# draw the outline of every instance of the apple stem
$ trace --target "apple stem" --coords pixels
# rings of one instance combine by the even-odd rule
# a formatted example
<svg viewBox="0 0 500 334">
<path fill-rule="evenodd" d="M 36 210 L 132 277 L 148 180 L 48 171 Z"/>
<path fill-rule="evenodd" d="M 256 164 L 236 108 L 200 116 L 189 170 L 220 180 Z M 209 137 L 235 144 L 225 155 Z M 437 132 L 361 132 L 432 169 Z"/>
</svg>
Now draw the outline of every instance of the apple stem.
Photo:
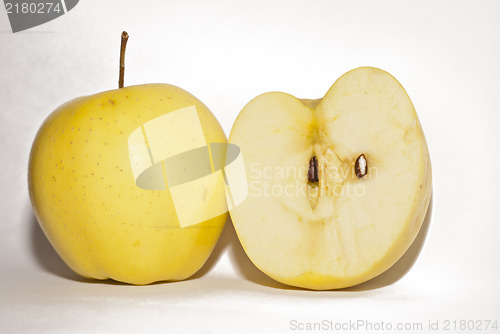
<svg viewBox="0 0 500 334">
<path fill-rule="evenodd" d="M 126 46 L 129 36 L 127 32 L 123 31 L 121 35 L 120 59 L 119 78 L 119 88 L 123 88 L 124 86 L 124 80 L 125 60 L 125 52 Z"/>
</svg>

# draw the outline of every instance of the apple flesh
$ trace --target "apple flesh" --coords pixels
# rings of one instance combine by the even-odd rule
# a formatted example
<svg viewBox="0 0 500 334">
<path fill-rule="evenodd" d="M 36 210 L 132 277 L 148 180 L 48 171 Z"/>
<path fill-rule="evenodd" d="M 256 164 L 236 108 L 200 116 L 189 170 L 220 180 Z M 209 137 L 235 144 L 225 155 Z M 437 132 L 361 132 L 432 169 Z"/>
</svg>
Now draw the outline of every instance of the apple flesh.
<svg viewBox="0 0 500 334">
<path fill-rule="evenodd" d="M 144 189 L 136 185 L 133 167 L 142 161 L 138 158 L 131 159 L 131 153 L 141 153 L 140 140 L 133 143 L 138 149 L 129 145 L 131 134 L 141 130 L 147 122 L 184 108 L 195 110 L 201 126 L 201 138 L 204 143 L 226 143 L 227 139 L 217 120 L 204 104 L 187 92 L 177 87 L 163 84 L 149 84 L 118 89 L 76 99 L 61 106 L 46 119 L 35 138 L 30 157 L 28 174 L 30 196 L 36 217 L 49 240 L 63 260 L 76 272 L 85 277 L 99 279 L 111 278 L 118 281 L 136 284 L 147 284 L 157 281 L 186 279 L 201 268 L 214 248 L 227 217 L 226 212 L 195 225 L 181 227 L 169 188 L 157 190 Z M 218 185 L 222 191 L 206 191 L 196 208 L 187 200 L 181 203 L 185 210 L 210 210 L 210 206 L 225 206 L 224 182 L 220 181 Z M 175 129 L 188 137 L 197 128 L 195 123 Z"/>
<path fill-rule="evenodd" d="M 240 147 L 245 166 L 249 188 L 248 197 L 241 205 L 229 211 L 240 241 L 248 256 L 258 268 L 275 280 L 290 285 L 312 289 L 332 289 L 348 287 L 367 281 L 388 269 L 403 255 L 415 238 L 423 222 L 431 196 L 431 166 L 426 142 L 416 113 L 408 95 L 398 81 L 388 73 L 376 68 L 365 67 L 355 69 L 341 76 L 321 100 L 300 100 L 288 94 L 277 92 L 260 95 L 247 104 L 239 115 L 230 134 L 229 142 Z"/>
</svg>

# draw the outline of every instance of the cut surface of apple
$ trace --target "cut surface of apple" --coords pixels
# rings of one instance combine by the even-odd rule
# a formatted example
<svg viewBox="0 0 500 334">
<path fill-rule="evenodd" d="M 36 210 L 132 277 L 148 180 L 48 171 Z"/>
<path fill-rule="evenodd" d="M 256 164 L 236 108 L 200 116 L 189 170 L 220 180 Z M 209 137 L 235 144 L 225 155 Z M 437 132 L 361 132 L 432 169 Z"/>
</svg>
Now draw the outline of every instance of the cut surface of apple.
<svg viewBox="0 0 500 334">
<path fill-rule="evenodd" d="M 252 262 L 267 275 L 282 283 L 312 289 L 332 289 L 348 287 L 367 281 L 388 269 L 403 255 L 417 235 L 424 219 L 431 196 L 431 169 L 428 149 L 417 115 L 410 99 L 400 83 L 387 72 L 372 67 L 361 67 L 348 72 L 339 78 L 321 100 L 301 100 L 285 93 L 275 92 L 260 95 L 246 105 L 236 120 L 228 141 L 240 147 L 245 166 L 248 185 L 248 197 L 242 204 L 231 210 L 230 214 L 241 244 Z"/>
</svg>

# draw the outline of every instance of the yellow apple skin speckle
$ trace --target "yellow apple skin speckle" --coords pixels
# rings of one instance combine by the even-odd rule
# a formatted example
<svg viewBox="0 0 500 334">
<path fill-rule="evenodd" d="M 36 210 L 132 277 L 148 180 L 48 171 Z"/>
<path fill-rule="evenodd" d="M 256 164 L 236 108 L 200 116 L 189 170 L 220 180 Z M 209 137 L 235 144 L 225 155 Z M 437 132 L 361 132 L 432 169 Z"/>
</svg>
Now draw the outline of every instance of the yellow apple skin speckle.
<svg viewBox="0 0 500 334">
<path fill-rule="evenodd" d="M 131 132 L 149 120 L 175 110 L 195 105 L 207 143 L 226 143 L 227 139 L 220 125 L 208 108 L 192 95 L 177 87 L 164 84 L 150 84 L 123 88 L 73 100 L 59 107 L 45 121 L 37 134 L 31 151 L 28 174 L 29 192 L 36 217 L 49 240 L 63 260 L 77 273 L 87 278 L 108 279 L 139 285 L 168 280 L 180 280 L 188 278 L 201 268 L 214 248 L 227 218 L 227 213 L 190 227 L 180 228 L 170 191 L 145 190 L 136 186 L 132 173 L 127 140 Z M 206 201 L 225 201 L 219 195 L 209 194 Z"/>
</svg>

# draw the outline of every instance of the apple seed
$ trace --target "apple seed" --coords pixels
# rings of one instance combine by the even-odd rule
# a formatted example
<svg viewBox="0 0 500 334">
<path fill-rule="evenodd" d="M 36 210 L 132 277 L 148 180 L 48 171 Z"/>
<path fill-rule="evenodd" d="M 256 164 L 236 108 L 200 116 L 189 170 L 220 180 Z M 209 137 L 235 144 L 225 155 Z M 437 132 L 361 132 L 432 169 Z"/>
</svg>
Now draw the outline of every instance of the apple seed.
<svg viewBox="0 0 500 334">
<path fill-rule="evenodd" d="M 310 159 L 308 172 L 307 177 L 308 175 L 308 181 L 312 183 L 316 183 L 319 182 L 318 165 L 317 157 L 315 156 L 314 156 Z"/>
<path fill-rule="evenodd" d="M 362 154 L 356 159 L 355 166 L 355 173 L 358 178 L 359 179 L 360 179 L 366 175 L 368 171 L 368 167 L 366 158 L 364 154 Z"/>
</svg>

